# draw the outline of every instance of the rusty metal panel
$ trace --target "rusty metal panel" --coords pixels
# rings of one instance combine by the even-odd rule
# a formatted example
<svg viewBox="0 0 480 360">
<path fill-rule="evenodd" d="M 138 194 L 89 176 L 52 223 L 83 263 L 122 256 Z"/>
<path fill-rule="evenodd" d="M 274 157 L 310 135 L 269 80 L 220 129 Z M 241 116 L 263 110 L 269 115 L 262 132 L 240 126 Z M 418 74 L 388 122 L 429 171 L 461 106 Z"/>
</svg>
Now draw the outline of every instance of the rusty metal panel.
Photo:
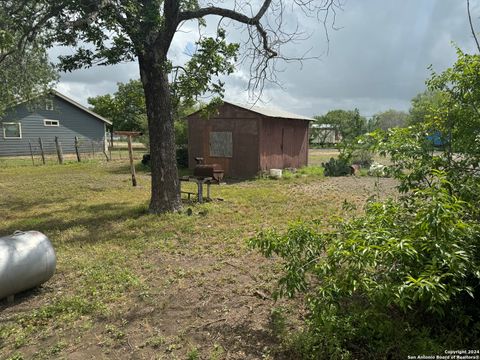
<svg viewBox="0 0 480 360">
<path fill-rule="evenodd" d="M 232 157 L 233 149 L 232 132 L 217 132 L 211 131 L 209 135 L 209 156 L 216 157 Z"/>
<path fill-rule="evenodd" d="M 235 119 L 234 154 L 232 168 L 232 176 L 242 178 L 251 177 L 257 175 L 260 169 L 259 158 L 258 154 L 259 152 L 258 119 Z"/>
<path fill-rule="evenodd" d="M 204 157 L 203 146 L 203 134 L 205 130 L 205 121 L 197 116 L 198 115 L 194 115 L 188 118 L 188 143 L 189 165 L 189 169 L 193 169 L 195 167 L 196 163 L 194 159 L 196 157 Z"/>
<path fill-rule="evenodd" d="M 261 131 L 262 135 L 261 154 L 261 166 L 262 170 L 267 170 L 271 168 L 283 168 L 283 160 L 282 137 L 282 126 L 274 119 L 263 118 L 262 123 L 262 127 Z"/>
<path fill-rule="evenodd" d="M 298 168 L 307 165 L 308 147 L 308 122 L 300 120 L 286 119 L 271 119 L 264 118 L 262 124 L 261 165 L 262 170 L 267 170 L 273 168 L 278 168 L 293 167 Z"/>
</svg>

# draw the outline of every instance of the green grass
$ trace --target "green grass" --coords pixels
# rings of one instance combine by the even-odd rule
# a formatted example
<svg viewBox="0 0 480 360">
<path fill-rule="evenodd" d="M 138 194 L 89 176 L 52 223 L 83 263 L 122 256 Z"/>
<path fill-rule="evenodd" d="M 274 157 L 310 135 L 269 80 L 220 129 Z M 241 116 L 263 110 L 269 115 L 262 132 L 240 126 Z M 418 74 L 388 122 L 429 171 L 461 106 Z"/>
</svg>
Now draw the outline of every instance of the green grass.
<svg viewBox="0 0 480 360">
<path fill-rule="evenodd" d="M 139 187 L 131 187 L 128 162 L 122 161 L 87 161 L 82 163 L 70 162 L 64 165 L 30 166 L 9 166 L 0 169 L 0 235 L 10 234 L 17 230 L 40 230 L 51 239 L 57 254 L 57 271 L 53 278 L 39 289 L 19 296 L 14 307 L 3 306 L 0 316 L 0 357 L 48 358 L 78 352 L 83 359 L 98 353 L 107 358 L 127 357 L 125 351 L 140 351 L 148 358 L 157 353 L 174 354 L 180 358 L 222 358 L 230 337 L 243 336 L 242 328 L 232 328 L 221 344 L 208 327 L 230 323 L 236 324 L 235 313 L 246 309 L 246 316 L 257 316 L 243 301 L 253 302 L 268 324 L 271 304 L 251 295 L 254 289 L 273 290 L 276 264 L 247 249 L 245 241 L 259 231 L 270 227 L 285 228 L 289 222 L 298 219 L 320 219 L 338 215 L 346 197 L 359 195 L 353 186 L 350 193 L 334 194 L 326 183 L 321 168 L 313 167 L 301 169 L 289 178 L 281 180 L 260 179 L 228 185 L 212 186 L 213 201 L 204 204 L 186 203 L 182 212 L 155 216 L 147 213 L 150 191 L 150 176 L 137 165 Z M 251 338 L 245 348 L 256 347 L 259 340 Z M 194 184 L 185 183 L 181 186 L 194 192 Z M 260 345 L 256 356 L 262 357 Z M 193 211 L 191 217 L 187 213 L 188 207 Z"/>
</svg>

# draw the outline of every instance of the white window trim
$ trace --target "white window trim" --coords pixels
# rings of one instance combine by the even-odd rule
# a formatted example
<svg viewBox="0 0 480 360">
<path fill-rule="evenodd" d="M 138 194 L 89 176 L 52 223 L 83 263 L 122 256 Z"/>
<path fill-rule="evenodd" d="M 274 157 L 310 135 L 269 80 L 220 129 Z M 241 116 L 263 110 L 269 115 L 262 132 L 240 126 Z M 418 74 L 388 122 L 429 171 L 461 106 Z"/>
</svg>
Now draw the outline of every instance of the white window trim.
<svg viewBox="0 0 480 360">
<path fill-rule="evenodd" d="M 47 127 L 59 127 L 59 120 L 45 119 L 44 120 L 44 126 Z M 56 122 L 56 125 L 51 124 L 47 124 L 47 122 Z"/>
<path fill-rule="evenodd" d="M 12 139 L 17 140 L 22 139 L 22 127 L 20 122 L 3 122 L 2 125 L 3 131 L 3 135 L 4 139 Z M 19 129 L 19 137 L 10 137 L 6 136 L 6 129 L 4 125 L 18 125 Z"/>
</svg>

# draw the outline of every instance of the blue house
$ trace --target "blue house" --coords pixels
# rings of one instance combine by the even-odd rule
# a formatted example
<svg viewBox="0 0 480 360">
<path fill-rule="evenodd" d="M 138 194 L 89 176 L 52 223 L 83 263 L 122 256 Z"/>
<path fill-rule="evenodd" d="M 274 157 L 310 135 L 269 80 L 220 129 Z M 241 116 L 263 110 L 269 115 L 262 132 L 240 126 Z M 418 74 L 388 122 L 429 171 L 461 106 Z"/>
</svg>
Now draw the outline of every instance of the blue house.
<svg viewBox="0 0 480 360">
<path fill-rule="evenodd" d="M 38 148 L 41 138 L 46 152 L 53 152 L 55 137 L 61 142 L 63 153 L 75 153 L 75 138 L 77 137 L 79 145 L 93 147 L 98 151 L 103 151 L 107 146 L 106 131 L 111 122 L 62 94 L 54 91 L 50 95 L 40 98 L 35 104 L 25 103 L 19 104 L 8 110 L 4 116 L 0 118 L 0 156 L 20 156 L 30 155 L 30 147 Z"/>
</svg>

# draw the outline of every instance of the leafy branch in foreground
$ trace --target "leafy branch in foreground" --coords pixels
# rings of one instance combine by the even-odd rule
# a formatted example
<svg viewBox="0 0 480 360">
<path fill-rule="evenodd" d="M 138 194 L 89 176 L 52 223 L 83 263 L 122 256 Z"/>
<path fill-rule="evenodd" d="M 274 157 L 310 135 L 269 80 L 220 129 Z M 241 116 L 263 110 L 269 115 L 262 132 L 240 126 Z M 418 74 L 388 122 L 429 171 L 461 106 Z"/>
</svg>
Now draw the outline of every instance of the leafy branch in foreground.
<svg viewBox="0 0 480 360">
<path fill-rule="evenodd" d="M 476 329 L 480 313 L 477 308 L 470 311 L 465 305 L 473 303 L 474 292 L 479 296 L 480 267 L 478 261 L 480 250 L 480 226 L 469 218 L 469 205 L 449 193 L 450 184 L 445 179 L 445 173 L 433 172 L 434 184 L 429 188 L 414 190 L 409 197 L 385 202 L 369 202 L 366 206 L 365 215 L 336 224 L 331 232 L 321 231 L 317 223 L 300 223 L 292 225 L 284 235 L 274 231 L 263 232 L 249 242 L 251 246 L 259 249 L 266 256 L 278 255 L 283 259 L 284 274 L 279 283 L 278 296 L 291 296 L 305 291 L 310 311 L 310 346 L 306 352 L 314 358 L 331 346 L 336 350 L 323 356 L 327 358 L 337 356 L 368 357 L 404 357 L 417 351 L 441 349 L 445 341 L 453 346 L 469 346 L 480 336 L 480 328 Z M 417 348 L 396 346 L 406 337 L 416 337 L 420 342 Z M 448 330 L 451 326 L 464 331 L 461 339 L 449 337 Z M 466 329 L 474 329 L 468 336 Z M 430 327 L 423 324 L 427 319 Z"/>
</svg>

